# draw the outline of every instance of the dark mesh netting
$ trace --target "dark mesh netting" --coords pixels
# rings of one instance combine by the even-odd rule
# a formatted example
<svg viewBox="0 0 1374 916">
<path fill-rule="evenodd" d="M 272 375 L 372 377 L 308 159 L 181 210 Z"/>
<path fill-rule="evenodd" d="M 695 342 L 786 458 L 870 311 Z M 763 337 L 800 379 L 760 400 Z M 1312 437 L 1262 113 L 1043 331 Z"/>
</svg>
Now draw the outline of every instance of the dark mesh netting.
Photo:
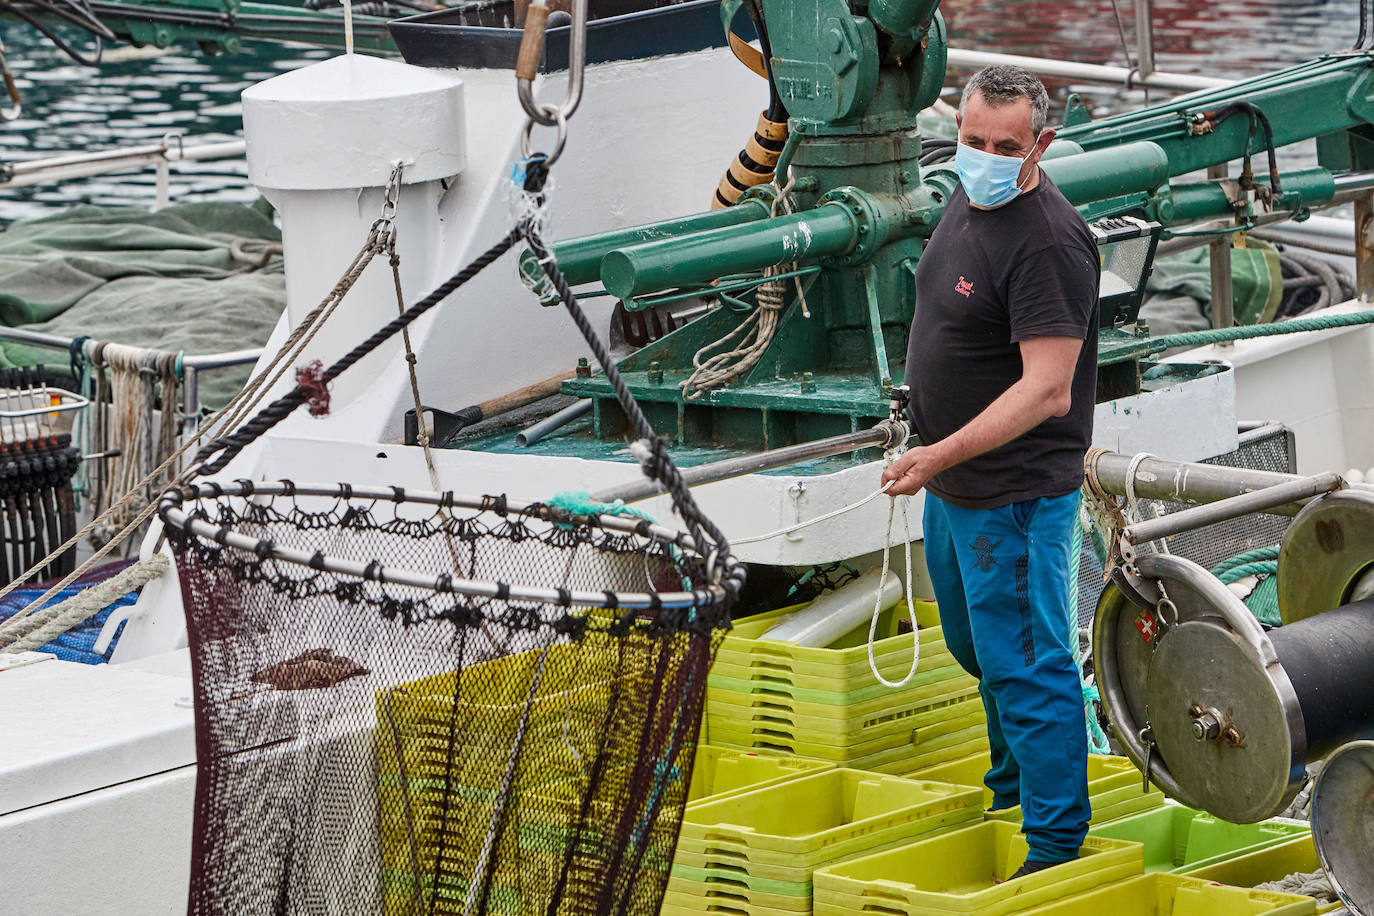
<svg viewBox="0 0 1374 916">
<path fill-rule="evenodd" d="M 702 714 L 706 674 L 727 611 L 719 589 L 706 586 L 685 538 L 636 520 L 567 515 L 537 504 L 514 509 L 499 497 L 463 506 L 447 495 L 424 502 L 400 491 L 382 500 L 350 490 L 260 485 L 249 499 L 208 483 L 164 496 L 164 511 L 182 582 L 195 676 L 198 758 L 190 914 L 435 914 L 658 913 L 677 836 Z"/>
</svg>

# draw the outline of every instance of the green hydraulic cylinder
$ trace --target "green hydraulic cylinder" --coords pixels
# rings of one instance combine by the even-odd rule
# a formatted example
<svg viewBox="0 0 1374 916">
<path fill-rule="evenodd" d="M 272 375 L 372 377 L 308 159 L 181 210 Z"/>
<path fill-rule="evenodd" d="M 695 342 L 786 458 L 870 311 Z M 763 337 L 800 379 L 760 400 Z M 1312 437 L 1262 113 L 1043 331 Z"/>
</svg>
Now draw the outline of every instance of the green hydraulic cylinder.
<svg viewBox="0 0 1374 916">
<path fill-rule="evenodd" d="M 574 286 L 598 280 L 602 259 L 611 251 L 647 241 L 670 239 L 687 234 L 742 225 L 770 217 L 770 208 L 767 202 L 757 197 L 748 197 L 741 200 L 731 207 L 569 239 L 552 245 L 551 249 L 561 271 L 569 284 Z M 532 252 L 527 250 L 521 255 L 520 272 L 530 278 L 542 278 L 542 272 Z"/>
<path fill-rule="evenodd" d="M 606 254 L 601 265 L 601 279 L 607 291 L 623 300 L 664 289 L 709 282 L 720 277 L 788 263 L 820 261 L 831 266 L 849 266 L 866 261 L 886 243 L 914 235 L 928 235 L 943 208 L 934 185 L 926 184 L 902 197 L 868 193 L 852 187 L 833 189 L 813 209 L 757 222 L 632 245 Z"/>
<path fill-rule="evenodd" d="M 1162 222 L 1172 225 L 1192 223 L 1218 217 L 1234 215 L 1237 211 L 1227 193 L 1226 185 L 1235 188 L 1235 182 L 1209 181 L 1174 185 L 1165 193 L 1157 196 L 1155 207 L 1157 218 Z M 1335 195 L 1336 186 L 1333 174 L 1326 169 L 1314 168 L 1280 174 L 1281 198 L 1274 202 L 1274 210 L 1296 210 L 1317 206 L 1330 202 Z M 1267 183 L 1263 177 L 1257 181 L 1262 186 Z"/>
<path fill-rule="evenodd" d="M 1079 153 L 1042 161 L 1041 167 L 1068 200 L 1076 205 L 1111 199 L 1133 193 L 1151 191 L 1167 184 L 1170 172 L 1168 156 L 1160 146 L 1152 142 L 1141 141 L 1110 148 Z"/>
<path fill-rule="evenodd" d="M 642 243 L 610 252 L 601 263 L 601 278 L 607 290 L 623 300 L 653 291 L 707 281 L 723 276 L 789 262 L 844 255 L 855 245 L 859 223 L 847 207 L 837 203 L 826 203 L 816 208 L 762 222 Z"/>
</svg>

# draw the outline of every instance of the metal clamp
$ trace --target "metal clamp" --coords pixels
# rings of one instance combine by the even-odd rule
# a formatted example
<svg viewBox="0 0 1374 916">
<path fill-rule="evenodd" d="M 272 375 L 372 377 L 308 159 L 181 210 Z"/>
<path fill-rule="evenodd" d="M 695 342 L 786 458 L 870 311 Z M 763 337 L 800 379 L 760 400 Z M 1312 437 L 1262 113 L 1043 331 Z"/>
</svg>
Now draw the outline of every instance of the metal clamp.
<svg viewBox="0 0 1374 916">
<path fill-rule="evenodd" d="M 178 128 L 163 135 L 161 142 L 163 158 L 169 160 L 185 160 L 184 133 Z M 172 148 L 175 147 L 176 155 L 172 155 Z"/>
<path fill-rule="evenodd" d="M 573 0 L 569 60 L 568 92 L 560 105 L 540 104 L 533 97 L 533 84 L 543 47 L 547 17 L 547 0 L 534 0 L 528 9 L 520 56 L 522 66 L 517 67 L 517 94 L 521 105 L 531 122 L 546 126 L 556 126 L 571 117 L 580 103 L 584 82 L 587 12 L 588 0 Z M 527 126 L 526 135 L 527 140 L 531 128 Z"/>
</svg>

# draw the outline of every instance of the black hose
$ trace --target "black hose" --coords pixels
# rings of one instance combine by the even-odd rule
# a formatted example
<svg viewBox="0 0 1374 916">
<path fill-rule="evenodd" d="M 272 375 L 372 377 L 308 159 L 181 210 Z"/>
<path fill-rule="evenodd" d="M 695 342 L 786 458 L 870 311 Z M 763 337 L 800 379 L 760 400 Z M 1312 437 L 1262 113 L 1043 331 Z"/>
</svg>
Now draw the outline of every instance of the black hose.
<svg viewBox="0 0 1374 916">
<path fill-rule="evenodd" d="M 1279 259 L 1283 283 L 1283 294 L 1275 316 L 1276 320 L 1297 316 L 1354 298 L 1356 287 L 1347 272 L 1319 257 L 1294 251 L 1292 246 L 1284 246 L 1279 249 Z"/>
<path fill-rule="evenodd" d="M 923 153 L 918 161 L 919 165 L 923 167 L 953 158 L 955 154 L 955 147 L 939 148 L 930 152 Z"/>
<path fill-rule="evenodd" d="M 1365 44 L 1368 28 L 1368 6 L 1369 0 L 1359 0 L 1359 33 L 1354 46 L 1355 49 L 1363 49 Z"/>
<path fill-rule="evenodd" d="M 771 68 L 771 44 L 760 4 L 755 0 L 749 0 L 745 4 L 746 12 L 753 24 L 760 43 L 763 64 L 769 87 L 769 102 L 766 114 L 768 120 L 778 124 L 788 121 L 788 113 L 775 84 Z"/>
<path fill-rule="evenodd" d="M 1269 175 L 1269 183 L 1274 197 L 1281 195 L 1281 180 L 1278 171 L 1276 149 L 1272 126 L 1265 112 L 1254 104 L 1246 101 L 1233 101 L 1217 109 L 1213 116 L 1213 126 L 1219 126 L 1236 113 L 1241 112 L 1246 113 L 1249 123 L 1243 160 L 1246 173 L 1250 171 L 1250 162 L 1257 128 L 1263 128 Z"/>
</svg>

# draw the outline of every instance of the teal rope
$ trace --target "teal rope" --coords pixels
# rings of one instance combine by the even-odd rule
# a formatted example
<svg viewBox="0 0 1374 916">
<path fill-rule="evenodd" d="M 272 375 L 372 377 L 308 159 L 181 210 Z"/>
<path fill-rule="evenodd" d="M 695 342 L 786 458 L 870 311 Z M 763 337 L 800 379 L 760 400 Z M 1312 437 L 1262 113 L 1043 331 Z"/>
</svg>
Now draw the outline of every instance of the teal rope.
<svg viewBox="0 0 1374 916">
<path fill-rule="evenodd" d="M 1147 352 L 1159 352 L 1177 347 L 1195 347 L 1221 342 L 1330 329 L 1374 323 L 1374 309 L 1337 315 L 1317 316 L 1293 319 L 1280 322 L 1187 332 L 1151 338 L 1143 342 Z"/>
<path fill-rule="evenodd" d="M 1084 677 L 1079 647 L 1077 600 L 1077 590 L 1083 534 L 1081 501 L 1075 509 L 1069 575 L 1069 612 L 1068 617 L 1070 642 L 1083 700 L 1084 714 L 1090 752 L 1097 754 L 1111 754 L 1109 742 L 1098 721 L 1093 704 L 1100 699 L 1099 690 L 1093 685 L 1089 685 Z"/>
<path fill-rule="evenodd" d="M 1233 568 L 1262 561 L 1270 561 L 1277 560 L 1280 549 L 1278 545 L 1260 548 L 1241 553 L 1219 563 L 1210 571 L 1214 575 L 1221 578 Z"/>
<path fill-rule="evenodd" d="M 1279 626 L 1282 622 L 1277 595 L 1277 560 L 1280 549 L 1278 544 L 1241 553 L 1219 563 L 1211 571 L 1222 583 L 1228 585 L 1250 576 L 1260 577 L 1260 581 L 1245 600 L 1245 604 L 1259 622 L 1271 626 Z"/>
<path fill-rule="evenodd" d="M 1245 600 L 1247 607 L 1261 623 L 1272 627 L 1282 625 L 1282 619 L 1278 603 L 1277 588 L 1277 576 L 1271 575 L 1262 580 L 1252 593 Z"/>
<path fill-rule="evenodd" d="M 645 510 L 627 505 L 622 499 L 607 503 L 595 502 L 587 491 L 563 491 L 545 502 L 548 506 L 565 511 L 571 515 L 603 515 L 638 518 L 656 524 L 656 519 Z M 681 561 L 681 552 L 676 545 L 668 544 L 668 550 L 675 561 Z M 683 589 L 690 592 L 693 588 L 690 578 L 683 576 L 681 580 Z M 572 524 L 567 522 L 555 522 L 554 524 L 566 529 L 573 528 Z"/>
<path fill-rule="evenodd" d="M 649 513 L 641 509 L 627 505 L 622 499 L 609 503 L 595 502 L 587 491 L 564 491 L 547 500 L 546 504 L 553 508 L 562 510 L 571 515 L 606 515 L 620 517 L 632 517 L 656 523 L 656 519 Z M 562 527 L 571 528 L 571 523 L 557 523 Z"/>
<path fill-rule="evenodd" d="M 1216 574 L 1222 583 L 1229 585 L 1249 576 L 1266 576 L 1275 574 L 1277 570 L 1277 563 L 1273 561 L 1259 561 L 1237 565 L 1227 569 L 1221 573 Z"/>
</svg>

